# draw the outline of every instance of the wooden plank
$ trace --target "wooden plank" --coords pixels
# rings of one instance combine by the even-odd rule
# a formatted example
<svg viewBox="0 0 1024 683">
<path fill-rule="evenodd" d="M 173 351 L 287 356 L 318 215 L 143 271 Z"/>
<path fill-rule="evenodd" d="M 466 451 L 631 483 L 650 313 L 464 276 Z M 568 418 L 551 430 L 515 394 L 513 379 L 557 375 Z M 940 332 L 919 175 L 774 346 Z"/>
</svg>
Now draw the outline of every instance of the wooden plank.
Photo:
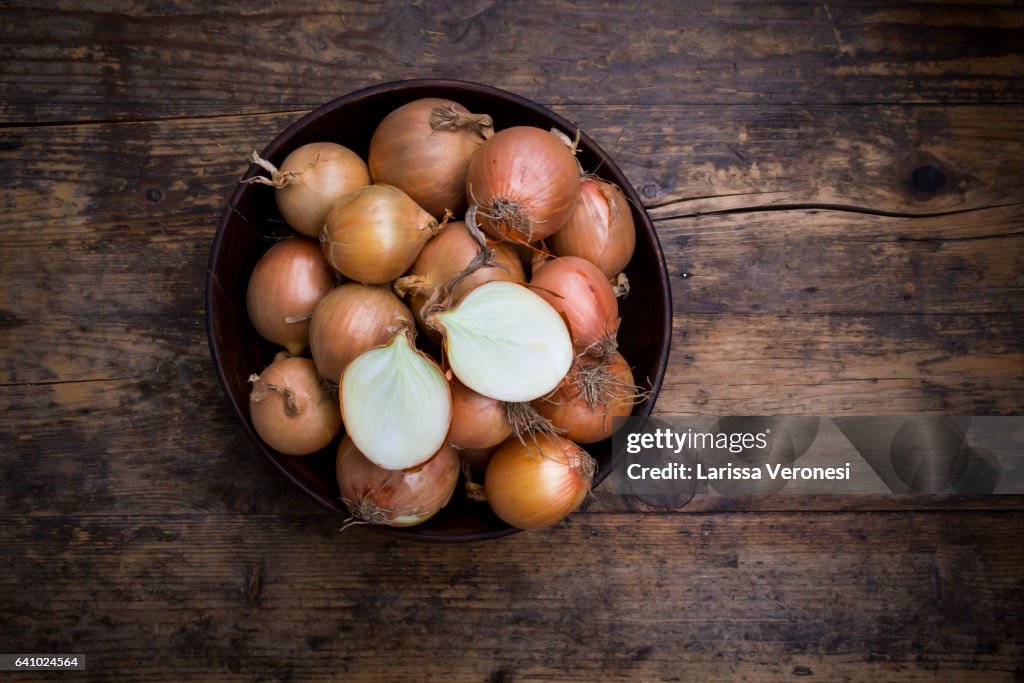
<svg viewBox="0 0 1024 683">
<path fill-rule="evenodd" d="M 309 511 L 315 509 L 259 455 L 230 411 L 216 380 L 197 313 L 185 318 L 127 316 L 124 320 L 42 317 L 0 336 L 7 351 L 0 380 L 0 439 L 9 457 L 0 460 L 0 479 L 6 483 L 0 514 L 54 515 L 75 513 L 125 515 L 189 512 L 251 511 L 257 513 Z M 677 316 L 670 368 L 655 409 L 661 414 L 758 415 L 1015 414 L 1020 412 L 1020 388 L 1024 370 L 1024 317 L 1018 315 L 862 316 L 692 314 Z M 696 503 L 682 510 L 803 509 L 1021 507 L 1021 498 L 937 499 L 933 497 L 863 498 L 840 496 L 746 496 Z M 620 496 L 602 496 L 600 490 L 591 507 L 596 510 L 635 509 Z"/>
<path fill-rule="evenodd" d="M 923 102 L 942 103 L 1021 102 L 1024 88 L 1021 81 L 1024 10 L 1001 2 L 839 5 L 801 0 L 780 3 L 656 2 L 630 9 L 609 0 L 545 3 L 405 3 L 394 1 L 326 3 L 265 0 L 212 12 L 203 0 L 180 0 L 170 4 L 141 0 L 98 11 L 57 3 L 6 2 L 0 16 L 5 29 L 0 55 L 0 120 L 10 123 L 157 118 L 308 109 L 361 86 L 411 77 L 454 77 L 491 83 L 546 103 L 656 104 L 677 103 L 834 103 Z"/>
<path fill-rule="evenodd" d="M 12 652 L 86 652 L 91 680 L 246 680 L 269 675 L 281 680 L 613 680 L 782 680 L 804 675 L 834 681 L 1013 680 L 1024 652 L 1024 547 L 1024 518 L 1018 513 L 896 513 L 884 515 L 589 515 L 547 531 L 523 534 L 482 545 L 434 546 L 390 541 L 354 528 L 339 536 L 337 521 L 325 516 L 201 515 L 117 519 L 0 517 L 0 540 L 7 551 L 0 560 L 1 639 Z"/>
</svg>

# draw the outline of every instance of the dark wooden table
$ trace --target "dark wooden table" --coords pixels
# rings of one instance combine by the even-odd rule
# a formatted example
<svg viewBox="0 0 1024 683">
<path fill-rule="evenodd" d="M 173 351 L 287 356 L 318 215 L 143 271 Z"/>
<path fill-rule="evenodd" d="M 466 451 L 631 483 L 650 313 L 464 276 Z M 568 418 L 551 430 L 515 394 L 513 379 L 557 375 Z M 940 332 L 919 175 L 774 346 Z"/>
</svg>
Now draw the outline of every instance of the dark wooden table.
<svg viewBox="0 0 1024 683">
<path fill-rule="evenodd" d="M 1021 681 L 1024 676 L 1024 517 L 1019 497 L 719 497 L 665 512 L 598 490 L 584 511 L 555 528 L 478 545 L 436 546 L 397 542 L 360 528 L 339 534 L 340 521 L 294 491 L 247 440 L 217 385 L 204 334 L 203 283 L 215 222 L 253 150 L 309 109 L 361 86 L 408 77 L 459 77 L 493 84 L 535 99 L 576 122 L 616 158 L 647 203 L 669 260 L 676 313 L 671 366 L 656 409 L 660 414 L 1019 415 L 1024 386 L 1024 8 L 1010 3 L 614 2 L 289 2 L 130 1 L 95 4 L 9 1 L 0 6 L 0 284 L 0 652 L 83 652 L 94 680 L 708 681 L 731 680 Z"/>
</svg>

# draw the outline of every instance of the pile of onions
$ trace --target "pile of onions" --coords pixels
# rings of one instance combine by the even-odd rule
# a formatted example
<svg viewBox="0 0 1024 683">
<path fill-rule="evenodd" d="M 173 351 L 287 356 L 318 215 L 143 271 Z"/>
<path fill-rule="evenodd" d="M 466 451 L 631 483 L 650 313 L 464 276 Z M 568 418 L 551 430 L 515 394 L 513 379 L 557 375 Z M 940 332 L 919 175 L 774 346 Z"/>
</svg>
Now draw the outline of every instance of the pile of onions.
<svg viewBox="0 0 1024 683">
<path fill-rule="evenodd" d="M 335 281 L 334 275 L 325 262 L 316 243 L 303 237 L 293 237 L 276 242 L 258 261 L 248 283 L 246 303 L 249 318 L 257 332 L 266 339 L 286 348 L 293 355 L 301 354 L 307 348 L 310 326 L 309 319 L 320 300 L 330 291 Z"/>
<path fill-rule="evenodd" d="M 426 242 L 438 231 L 439 223 L 400 189 L 386 185 L 371 185 L 347 194 L 337 201 L 327 216 L 320 238 L 327 261 L 338 271 L 347 277 L 365 284 L 386 284 L 402 275 L 413 264 Z"/>
<path fill-rule="evenodd" d="M 560 436 L 537 434 L 534 439 L 508 441 L 494 453 L 487 468 L 484 485 L 487 499 L 495 513 L 505 522 L 520 529 L 534 529 L 549 526 L 556 523 L 577 509 L 588 496 L 597 464 L 589 455 L 573 442 Z"/>
<path fill-rule="evenodd" d="M 520 243 L 534 242 L 552 235 L 566 223 L 576 206 L 580 193 L 580 172 L 572 148 L 566 145 L 561 136 L 535 127 L 517 126 L 497 132 L 472 156 L 467 177 L 466 192 L 471 204 L 477 207 L 482 227 L 492 236 Z"/>
<path fill-rule="evenodd" d="M 615 338 L 619 324 L 618 303 L 614 289 L 599 268 L 590 262 L 578 257 L 565 257 L 550 260 L 535 269 L 531 282 L 537 293 L 565 316 L 570 328 L 577 352 L 595 352 L 606 355 L 616 349 Z"/>
<path fill-rule="evenodd" d="M 331 394 L 324 389 L 313 362 L 309 359 L 289 356 L 282 352 L 277 355 L 273 363 L 260 374 L 251 374 L 250 413 L 254 427 L 262 439 L 273 448 L 285 454 L 298 456 L 312 454 L 327 446 L 337 435 L 341 427 L 341 417 L 337 402 Z"/>
<path fill-rule="evenodd" d="M 328 213 L 339 198 L 352 191 L 371 183 L 367 166 L 359 156 L 344 146 L 328 142 L 317 142 L 301 146 L 287 156 L 279 169 L 253 151 L 252 161 L 272 174 L 270 179 L 258 176 L 245 181 L 269 185 L 277 189 L 275 195 L 278 208 L 286 222 L 297 231 L 311 237 L 318 236 Z"/>
<path fill-rule="evenodd" d="M 406 104 L 392 112 L 378 125 L 371 139 L 369 151 L 369 169 L 374 182 L 396 186 L 404 191 L 430 214 L 440 218 L 446 210 L 460 214 L 466 207 L 465 190 L 467 172 L 471 157 L 480 145 L 494 133 L 491 116 L 471 113 L 458 103 L 436 98 L 424 98 Z"/>
<path fill-rule="evenodd" d="M 575 145 L 562 132 L 521 125 L 494 132 L 492 119 L 448 100 L 424 97 L 397 108 L 379 123 L 370 141 L 368 166 L 355 152 L 332 142 L 316 142 L 296 148 L 278 168 L 254 153 L 252 160 L 271 175 L 245 181 L 273 187 L 282 218 L 301 235 L 275 243 L 258 262 L 249 281 L 246 304 L 253 326 L 268 342 L 287 349 L 258 375 L 251 375 L 250 413 L 255 430 L 267 445 L 285 455 L 308 456 L 338 443 L 335 464 L 340 496 L 355 522 L 407 527 L 430 519 L 451 500 L 462 467 L 469 500 L 484 501 L 508 524 L 526 530 L 555 524 L 582 505 L 592 485 L 597 463 L 577 444 L 603 441 L 646 395 L 635 386 L 628 362 L 617 351 L 618 310 L 616 277 L 628 293 L 623 273 L 637 242 L 631 209 L 618 186 L 585 174 L 575 158 Z"/>
<path fill-rule="evenodd" d="M 613 418 L 629 416 L 638 400 L 643 398 L 634 382 L 631 369 L 621 354 L 614 352 L 605 359 L 585 354 L 578 357 L 572 369 L 556 390 L 549 395 L 532 402 L 537 411 L 551 422 L 566 438 L 585 444 L 598 442 L 611 436 L 614 431 Z"/>
<path fill-rule="evenodd" d="M 408 329 L 396 334 L 387 345 L 364 352 L 348 364 L 341 376 L 339 393 L 344 424 L 359 450 L 374 463 L 387 469 L 405 469 L 423 464 L 445 444 L 452 420 L 452 395 L 446 378 L 434 360 L 416 348 Z"/>
<path fill-rule="evenodd" d="M 356 283 L 347 283 L 333 289 L 320 301 L 313 313 L 309 331 L 309 346 L 314 361 L 321 376 L 337 385 L 341 374 L 350 361 L 365 351 L 387 343 L 397 331 L 413 326 L 413 318 L 408 308 L 386 286 L 369 286 Z"/>
<path fill-rule="evenodd" d="M 398 527 L 412 526 L 427 521 L 447 504 L 456 486 L 459 473 L 459 459 L 452 447 L 445 445 L 426 462 L 418 467 L 404 470 L 389 470 L 378 466 L 364 456 L 349 436 L 345 436 L 340 443 L 336 460 L 336 474 L 342 500 L 355 519 L 363 522 Z"/>
<path fill-rule="evenodd" d="M 551 237 L 550 246 L 554 254 L 561 256 L 573 256 L 582 258 L 596 265 L 607 278 L 613 278 L 621 272 L 632 257 L 635 248 L 636 234 L 631 210 L 623 193 L 615 184 L 600 179 L 588 178 L 582 182 L 580 199 L 566 225 Z"/>
<path fill-rule="evenodd" d="M 403 296 L 409 296 L 410 306 L 417 321 L 429 333 L 433 331 L 424 324 L 422 315 L 424 306 L 431 301 L 439 289 L 469 267 L 480 252 L 480 246 L 470 234 L 464 222 L 452 222 L 442 227 L 423 249 L 406 276 L 395 281 L 395 291 Z M 487 244 L 494 254 L 493 264 L 478 268 L 456 284 L 450 293 L 452 303 L 458 303 L 469 291 L 486 282 L 497 280 L 525 283 L 526 277 L 518 257 L 510 244 L 496 242 Z"/>
</svg>

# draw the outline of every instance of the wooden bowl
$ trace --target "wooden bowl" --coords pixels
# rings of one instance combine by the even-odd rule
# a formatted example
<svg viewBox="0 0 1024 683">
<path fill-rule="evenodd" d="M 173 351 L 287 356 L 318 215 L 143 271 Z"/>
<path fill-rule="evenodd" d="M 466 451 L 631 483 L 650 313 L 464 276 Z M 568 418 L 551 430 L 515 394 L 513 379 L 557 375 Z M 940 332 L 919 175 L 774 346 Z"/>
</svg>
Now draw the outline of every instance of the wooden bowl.
<svg viewBox="0 0 1024 683">
<path fill-rule="evenodd" d="M 272 237 L 288 230 L 278 213 L 272 189 L 259 185 L 239 184 L 222 216 L 212 247 L 206 287 L 206 308 L 209 343 L 220 381 L 235 413 L 263 454 L 290 480 L 319 503 L 347 518 L 335 478 L 336 442 L 317 454 L 304 457 L 289 457 L 272 450 L 257 436 L 248 413 L 249 375 L 266 367 L 278 349 L 257 335 L 247 317 L 245 301 L 248 279 L 258 259 L 274 243 Z M 409 80 L 371 87 L 343 96 L 321 107 L 290 125 L 260 155 L 279 166 L 290 151 L 309 142 L 332 141 L 347 146 L 366 159 L 371 136 L 378 123 L 395 108 L 421 97 L 451 98 L 471 111 L 492 114 L 497 129 L 526 124 L 575 134 L 576 126 L 555 113 L 522 97 L 486 85 L 450 80 Z M 668 359 L 671 330 L 671 305 L 668 275 L 657 235 L 633 187 L 611 158 L 586 134 L 582 134 L 578 156 L 583 168 L 619 185 L 631 203 L 637 231 L 636 252 L 626 271 L 633 289 L 621 303 L 622 322 L 619 334 L 620 350 L 633 367 L 637 384 L 650 383 L 651 396 L 634 410 L 634 415 L 649 415 L 662 383 Z M 499 520 L 485 503 L 470 502 L 464 495 L 461 482 L 450 504 L 426 524 L 402 529 L 371 527 L 389 535 L 427 541 L 474 541 L 504 536 L 518 531 Z M 595 485 L 608 475 L 616 458 L 609 440 L 585 447 L 599 463 Z M 253 165 L 246 178 L 259 172 Z"/>
</svg>

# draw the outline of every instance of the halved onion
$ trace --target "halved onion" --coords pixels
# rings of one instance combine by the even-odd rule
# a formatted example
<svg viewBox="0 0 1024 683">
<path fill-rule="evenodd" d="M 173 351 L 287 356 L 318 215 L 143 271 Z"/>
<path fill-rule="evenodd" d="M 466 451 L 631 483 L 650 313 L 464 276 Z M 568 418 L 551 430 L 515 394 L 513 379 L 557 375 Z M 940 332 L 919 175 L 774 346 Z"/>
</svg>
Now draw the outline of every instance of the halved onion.
<svg viewBox="0 0 1024 683">
<path fill-rule="evenodd" d="M 614 431 L 614 417 L 625 417 L 630 415 L 634 405 L 644 397 L 634 383 L 632 371 L 622 355 L 616 352 L 606 359 L 585 355 L 579 356 L 570 372 L 554 392 L 533 402 L 533 406 L 569 439 L 581 443 L 593 443 L 608 438 Z"/>
<path fill-rule="evenodd" d="M 535 262 L 531 284 L 537 293 L 567 318 L 577 352 L 593 352 L 604 354 L 615 351 L 615 338 L 619 324 L 618 303 L 613 287 L 598 267 L 584 259 L 569 256 L 550 260 L 540 266 Z"/>
<path fill-rule="evenodd" d="M 329 142 L 317 142 L 304 145 L 296 149 L 287 156 L 279 169 L 253 152 L 252 161 L 272 174 L 270 179 L 259 176 L 246 181 L 269 185 L 276 188 L 275 196 L 278 208 L 286 222 L 296 230 L 308 236 L 315 237 L 319 234 L 328 213 L 339 198 L 356 189 L 370 184 L 370 175 L 366 164 L 356 153 L 341 145 Z"/>
<path fill-rule="evenodd" d="M 632 257 L 635 248 L 636 234 L 633 216 L 625 196 L 616 184 L 600 179 L 588 178 L 583 181 L 579 201 L 565 226 L 550 238 L 549 244 L 554 254 L 561 256 L 577 256 L 593 263 L 609 278 L 613 278 L 623 270 Z"/>
<path fill-rule="evenodd" d="M 572 341 L 565 323 L 557 311 L 535 293 L 517 283 L 494 281 L 483 284 L 472 291 L 454 308 L 435 314 L 433 318 L 444 337 L 444 348 L 452 371 L 467 387 L 490 398 L 508 402 L 529 401 L 544 395 L 556 387 L 568 371 L 573 359 Z"/>
<path fill-rule="evenodd" d="M 387 345 L 366 351 L 350 362 L 342 374 L 340 384 L 340 401 L 345 428 L 361 452 L 374 463 L 386 469 L 405 469 L 423 464 L 445 444 L 452 417 L 452 396 L 445 376 L 433 360 L 414 346 L 410 331 L 404 330 L 395 335 Z"/>
<path fill-rule="evenodd" d="M 512 438 L 499 448 L 488 464 L 484 483 L 487 499 L 497 516 L 510 525 L 522 529 L 542 528 L 556 523 L 578 508 L 589 493 L 596 467 L 592 457 L 570 440 L 555 435 L 539 434 L 523 442 Z"/>
<path fill-rule="evenodd" d="M 460 469 L 458 456 L 451 446 L 445 445 L 425 463 L 418 467 L 404 470 L 391 470 L 382 468 L 372 462 L 361 453 L 350 436 L 346 435 L 341 441 L 336 458 L 336 473 L 342 501 L 357 520 L 369 523 L 398 527 L 407 527 L 426 522 L 448 503 L 456 486 Z"/>
<path fill-rule="evenodd" d="M 413 264 L 426 242 L 438 231 L 438 222 L 398 188 L 386 185 L 372 185 L 354 191 L 338 200 L 326 218 L 320 237 L 325 257 L 333 267 L 348 278 L 367 284 L 382 284 L 390 282 L 406 271 Z"/>
<path fill-rule="evenodd" d="M 435 98 L 423 98 L 406 104 L 393 111 L 378 125 L 370 141 L 369 164 L 371 174 L 375 182 L 393 185 L 403 190 L 429 213 L 439 218 L 446 209 L 454 213 L 462 213 L 466 204 L 465 195 L 466 175 L 471 157 L 482 142 L 493 134 L 493 123 L 490 116 L 473 114 L 456 102 Z"/>
<path fill-rule="evenodd" d="M 402 295 L 409 295 L 410 307 L 418 323 L 428 331 L 422 316 L 424 307 L 438 290 L 469 266 L 478 255 L 481 248 L 468 231 L 465 222 L 452 222 L 441 228 L 434 237 L 429 240 L 406 275 L 395 282 L 395 291 Z M 499 280 L 523 283 L 526 276 L 511 243 L 493 242 L 487 245 L 494 253 L 493 265 L 480 267 L 455 285 L 450 294 L 452 303 L 458 303 L 467 293 L 485 282 Z"/>
<path fill-rule="evenodd" d="M 299 355 L 307 348 L 310 326 L 309 319 L 318 303 L 334 285 L 335 278 L 316 243 L 304 237 L 293 237 L 276 242 L 258 261 L 250 277 L 247 289 L 246 304 L 250 320 L 258 333 L 271 342 L 286 347 L 291 354 Z"/>
<path fill-rule="evenodd" d="M 253 386 L 250 395 L 250 415 L 257 433 L 271 448 L 288 455 L 307 455 L 318 451 L 328 445 L 341 429 L 341 418 L 336 400 L 323 386 L 312 361 L 306 358 L 292 357 L 282 352 L 276 356 L 274 362 L 258 375 L 252 374 L 249 379 Z"/>
<path fill-rule="evenodd" d="M 479 148 L 470 161 L 466 191 L 470 204 L 478 207 L 482 227 L 493 236 L 515 242 L 534 242 L 555 233 L 565 224 L 574 209 L 580 195 L 580 171 L 572 149 L 563 142 L 563 136 L 531 126 L 517 126 L 497 132 Z"/>
<path fill-rule="evenodd" d="M 333 383 L 338 383 L 341 373 L 350 361 L 363 352 L 388 342 L 398 330 L 411 327 L 413 323 L 411 312 L 386 286 L 369 286 L 356 283 L 346 283 L 330 291 L 319 303 L 314 311 L 310 326 L 309 344 L 313 359 L 321 375 Z"/>
</svg>

